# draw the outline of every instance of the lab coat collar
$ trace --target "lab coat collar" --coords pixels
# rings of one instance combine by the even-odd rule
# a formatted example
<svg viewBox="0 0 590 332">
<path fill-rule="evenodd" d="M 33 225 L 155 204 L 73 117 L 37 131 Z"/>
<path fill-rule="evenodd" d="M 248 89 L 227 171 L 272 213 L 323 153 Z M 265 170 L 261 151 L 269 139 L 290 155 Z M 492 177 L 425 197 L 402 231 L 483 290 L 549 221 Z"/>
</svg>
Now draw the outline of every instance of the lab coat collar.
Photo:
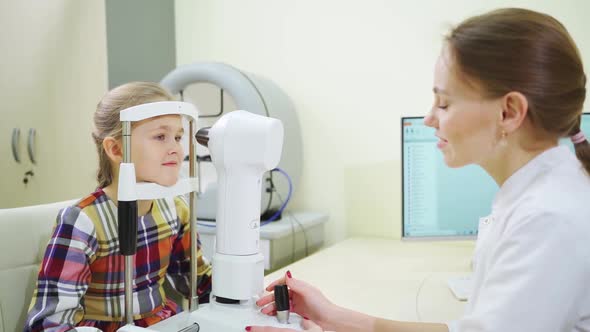
<svg viewBox="0 0 590 332">
<path fill-rule="evenodd" d="M 567 147 L 563 146 L 559 146 L 548 149 L 534 158 L 510 176 L 501 187 L 494 200 L 492 210 L 492 214 L 510 205 L 524 192 L 525 192 L 532 182 L 547 171 L 575 157 Z"/>
</svg>

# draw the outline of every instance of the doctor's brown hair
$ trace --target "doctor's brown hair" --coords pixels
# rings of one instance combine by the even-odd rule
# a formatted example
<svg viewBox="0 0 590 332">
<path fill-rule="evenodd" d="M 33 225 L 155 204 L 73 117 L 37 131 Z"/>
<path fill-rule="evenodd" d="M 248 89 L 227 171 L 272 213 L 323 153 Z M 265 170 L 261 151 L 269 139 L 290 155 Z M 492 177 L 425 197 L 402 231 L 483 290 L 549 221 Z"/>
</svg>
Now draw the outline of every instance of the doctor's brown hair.
<svg viewBox="0 0 590 332">
<path fill-rule="evenodd" d="M 564 26 L 554 18 L 546 14 L 524 9 L 508 8 L 494 11 L 467 19 L 451 31 L 446 38 L 459 72 L 478 85 L 486 98 L 498 98 L 512 91 L 521 92 L 527 99 L 529 107 L 527 115 L 534 127 L 547 137 L 558 138 L 576 135 L 580 130 L 580 124 L 586 92 L 586 77 L 578 48 Z M 575 145 L 576 155 L 590 174 L 590 144 L 586 140 Z"/>
<path fill-rule="evenodd" d="M 117 87 L 109 91 L 98 104 L 94 116 L 94 129 L 92 136 L 97 148 L 99 159 L 99 167 L 97 173 L 97 180 L 99 188 L 104 188 L 112 183 L 114 174 L 110 159 L 103 147 L 103 142 L 106 137 L 112 137 L 120 141 L 122 134 L 122 127 L 119 116 L 121 110 L 134 106 L 147 103 L 161 101 L 170 101 L 174 99 L 166 90 L 156 83 L 146 82 L 130 82 Z"/>
</svg>

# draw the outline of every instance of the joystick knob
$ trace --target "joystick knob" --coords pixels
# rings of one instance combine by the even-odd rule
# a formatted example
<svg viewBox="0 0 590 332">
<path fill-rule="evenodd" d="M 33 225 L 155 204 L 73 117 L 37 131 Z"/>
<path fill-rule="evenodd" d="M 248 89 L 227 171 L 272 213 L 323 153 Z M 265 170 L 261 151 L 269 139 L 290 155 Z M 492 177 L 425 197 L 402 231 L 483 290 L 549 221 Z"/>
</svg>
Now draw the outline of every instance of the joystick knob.
<svg viewBox="0 0 590 332">
<path fill-rule="evenodd" d="M 289 320 L 290 308 L 289 294 L 288 290 L 287 285 L 276 285 L 274 288 L 275 303 L 277 312 L 277 318 L 280 323 L 287 324 Z"/>
</svg>

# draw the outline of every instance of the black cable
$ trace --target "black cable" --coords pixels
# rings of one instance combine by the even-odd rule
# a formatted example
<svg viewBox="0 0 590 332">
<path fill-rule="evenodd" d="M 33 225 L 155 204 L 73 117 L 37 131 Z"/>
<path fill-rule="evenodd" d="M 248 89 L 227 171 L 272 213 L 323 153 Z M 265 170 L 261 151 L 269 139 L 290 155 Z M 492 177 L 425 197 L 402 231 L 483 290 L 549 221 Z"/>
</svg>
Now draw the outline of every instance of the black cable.
<svg viewBox="0 0 590 332">
<path fill-rule="evenodd" d="M 305 257 L 309 256 L 309 249 L 307 233 L 306 233 L 305 229 L 299 220 L 289 211 L 287 211 L 287 212 L 291 218 L 293 218 L 297 224 L 298 224 L 302 231 L 304 236 L 305 248 Z"/>
<path fill-rule="evenodd" d="M 269 211 L 270 211 L 271 206 L 273 197 L 273 193 L 275 190 L 274 181 L 273 183 L 272 173 L 272 169 L 269 173 L 269 178 L 266 180 L 270 183 L 270 187 L 265 190 L 265 191 L 269 193 L 269 200 L 264 212 L 261 215 L 261 219 L 268 219 L 271 215 Z"/>
<path fill-rule="evenodd" d="M 295 230 L 293 220 L 294 219 L 290 218 L 290 222 L 292 235 L 292 257 L 291 262 L 295 262 L 296 241 L 295 234 Z"/>
<path fill-rule="evenodd" d="M 224 112 L 224 90 L 222 89 L 220 89 L 220 109 L 218 113 L 217 114 L 209 115 L 200 115 L 199 118 L 213 118 L 221 116 Z"/>
<path fill-rule="evenodd" d="M 289 216 L 293 220 L 298 224 L 304 236 L 305 248 L 305 257 L 309 256 L 308 239 L 307 234 L 305 229 L 301 223 L 290 211 L 286 211 L 286 212 Z M 277 195 L 282 205 L 284 201 L 282 197 L 278 191 L 277 190 Z M 294 238 L 294 234 L 293 232 L 293 236 Z"/>
<path fill-rule="evenodd" d="M 295 234 L 295 230 L 293 222 L 293 218 L 290 219 L 290 220 L 292 239 L 292 249 L 291 262 L 295 262 L 296 241 Z M 267 207 L 264 215 L 269 216 L 267 215 L 266 214 L 270 207 L 272 199 L 272 193 L 276 190 L 274 184 L 272 176 L 272 172 L 276 170 L 271 170 L 269 174 L 270 176 L 268 180 L 269 180 L 271 186 L 270 190 L 270 194 L 269 203 Z M 277 190 L 277 194 L 279 197 L 281 204 L 282 205 L 284 201 L 280 195 Z M 305 239 L 306 241 L 306 257 L 307 255 L 307 239 Z M 280 217 L 279 219 L 276 220 L 280 220 Z"/>
</svg>

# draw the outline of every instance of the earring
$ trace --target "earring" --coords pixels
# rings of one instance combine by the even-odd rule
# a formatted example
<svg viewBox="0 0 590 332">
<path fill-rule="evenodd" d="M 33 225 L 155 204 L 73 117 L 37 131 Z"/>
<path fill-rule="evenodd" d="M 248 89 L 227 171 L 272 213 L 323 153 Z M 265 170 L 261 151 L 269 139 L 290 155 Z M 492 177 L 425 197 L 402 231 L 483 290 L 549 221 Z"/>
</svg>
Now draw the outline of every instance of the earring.
<svg viewBox="0 0 590 332">
<path fill-rule="evenodd" d="M 503 130 L 501 134 L 501 138 L 499 144 L 502 148 L 503 147 L 507 146 L 507 132 Z"/>
</svg>

